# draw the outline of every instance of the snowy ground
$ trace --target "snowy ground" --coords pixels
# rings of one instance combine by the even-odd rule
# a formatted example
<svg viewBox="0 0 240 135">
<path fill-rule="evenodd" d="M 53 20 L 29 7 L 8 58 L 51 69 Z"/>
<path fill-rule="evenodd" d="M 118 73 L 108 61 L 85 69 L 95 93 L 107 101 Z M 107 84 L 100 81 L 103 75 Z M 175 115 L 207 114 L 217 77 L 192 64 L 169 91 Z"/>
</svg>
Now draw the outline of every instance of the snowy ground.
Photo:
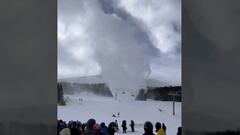
<svg viewBox="0 0 240 135">
<path fill-rule="evenodd" d="M 119 94 L 118 100 L 114 100 L 113 98 L 100 97 L 89 93 L 81 93 L 83 94 L 67 95 L 64 96 L 67 98 L 67 106 L 58 106 L 58 119 L 62 119 L 66 121 L 73 120 L 78 120 L 82 122 L 82 123 L 86 122 L 90 118 L 96 119 L 97 123 L 105 122 L 108 126 L 108 123 L 117 120 L 120 128 L 122 120 L 126 120 L 129 126 L 131 120 L 134 120 L 136 126 L 135 127 L 136 133 L 130 133 L 130 127 L 128 126 L 128 133 L 123 135 L 143 135 L 143 125 L 145 121 L 150 121 L 154 124 L 158 121 L 165 124 L 167 127 L 167 135 L 176 135 L 177 128 L 181 125 L 181 103 L 177 102 L 175 104 L 175 114 L 173 117 L 172 113 L 173 107 L 172 102 L 154 101 L 137 101 L 133 100 L 131 96 L 126 94 Z M 114 114 L 117 115 L 118 112 L 120 112 L 120 117 L 115 118 L 111 116 Z M 121 135 L 124 134 L 120 132 L 115 135 Z M 83 101 L 78 100 L 83 98 Z M 163 111 L 159 111 L 160 108 Z"/>
</svg>

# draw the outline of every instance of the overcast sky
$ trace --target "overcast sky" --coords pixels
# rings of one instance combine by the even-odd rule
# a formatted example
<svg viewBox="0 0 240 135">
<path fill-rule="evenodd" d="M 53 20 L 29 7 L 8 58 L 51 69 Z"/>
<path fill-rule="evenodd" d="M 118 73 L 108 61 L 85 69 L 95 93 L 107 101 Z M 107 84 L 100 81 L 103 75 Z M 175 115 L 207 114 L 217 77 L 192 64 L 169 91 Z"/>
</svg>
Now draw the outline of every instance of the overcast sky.
<svg viewBox="0 0 240 135">
<path fill-rule="evenodd" d="M 181 0 L 94 0 L 58 0 L 58 78 L 72 77 L 93 75 L 97 75 L 109 70 L 111 68 L 119 69 L 118 63 L 128 65 L 128 67 L 137 70 L 128 70 L 132 72 L 142 72 L 146 76 L 150 77 L 169 84 L 181 84 Z M 105 65 L 112 62 L 115 66 Z M 144 68 L 136 68 L 137 65 Z"/>
</svg>

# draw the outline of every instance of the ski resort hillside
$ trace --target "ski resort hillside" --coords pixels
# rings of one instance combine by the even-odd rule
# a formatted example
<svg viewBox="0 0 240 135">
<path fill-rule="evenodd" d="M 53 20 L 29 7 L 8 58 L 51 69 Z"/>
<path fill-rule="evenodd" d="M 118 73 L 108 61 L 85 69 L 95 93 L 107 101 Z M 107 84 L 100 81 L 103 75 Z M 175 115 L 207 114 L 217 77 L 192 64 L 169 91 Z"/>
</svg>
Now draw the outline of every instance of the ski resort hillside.
<svg viewBox="0 0 240 135">
<path fill-rule="evenodd" d="M 122 88 L 121 90 L 115 91 L 114 92 L 110 89 L 108 85 L 100 75 L 95 75 L 97 76 L 76 77 L 72 78 L 58 79 L 59 83 L 61 83 L 64 95 L 65 94 L 70 94 L 86 92 L 90 92 L 97 95 L 108 97 L 116 97 L 117 95 L 124 94 L 127 92 L 131 92 L 131 96 L 138 100 L 142 100 L 151 99 L 165 101 L 173 101 L 173 97 L 169 94 L 173 93 L 171 92 L 179 94 L 175 97 L 175 101 L 181 101 L 181 86 L 169 86 L 157 80 L 153 79 L 147 79 L 146 82 L 147 85 L 146 88 L 133 91 L 126 89 Z"/>
<path fill-rule="evenodd" d="M 62 78 L 58 79 L 58 82 L 65 82 L 70 83 L 74 84 L 72 83 L 85 84 L 102 84 L 108 82 L 106 81 L 105 81 L 101 75 L 96 75 L 94 76 L 90 76 L 76 77 L 66 78 Z M 158 81 L 160 80 L 152 79 L 146 79 L 147 86 L 152 87 L 157 87 L 166 86 L 167 84 L 163 82 Z"/>
<path fill-rule="evenodd" d="M 95 119 L 97 123 L 105 122 L 107 126 L 111 122 L 117 120 L 119 125 L 120 131 L 115 135 L 123 135 L 121 127 L 122 120 L 127 120 L 127 135 L 139 135 L 143 134 L 143 124 L 147 121 L 151 121 L 154 125 L 156 121 L 157 122 L 164 123 L 167 127 L 166 131 L 167 135 L 176 135 L 177 128 L 181 126 L 181 103 L 179 102 L 175 103 L 175 115 L 173 115 L 173 103 L 169 102 L 149 100 L 145 101 L 136 101 L 131 95 L 131 93 L 119 94 L 117 101 L 112 97 L 106 97 L 98 96 L 88 92 L 84 92 L 76 94 L 70 95 L 65 94 L 64 97 L 66 100 L 66 106 L 58 106 L 58 119 L 61 119 L 65 121 L 75 120 L 79 120 L 83 123 L 87 122 L 88 119 L 93 118 Z M 135 128 L 136 132 L 132 133 L 129 126 L 131 120 L 135 121 Z M 119 117 L 117 116 L 119 111 Z M 113 113 L 115 116 L 117 117 L 113 117 Z"/>
</svg>

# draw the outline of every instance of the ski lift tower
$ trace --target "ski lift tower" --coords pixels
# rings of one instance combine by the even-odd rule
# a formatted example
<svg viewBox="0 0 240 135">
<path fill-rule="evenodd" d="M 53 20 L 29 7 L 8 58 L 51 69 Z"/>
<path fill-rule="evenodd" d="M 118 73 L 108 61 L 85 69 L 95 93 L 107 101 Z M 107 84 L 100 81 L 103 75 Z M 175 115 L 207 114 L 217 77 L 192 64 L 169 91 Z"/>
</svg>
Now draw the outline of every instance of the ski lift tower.
<svg viewBox="0 0 240 135">
<path fill-rule="evenodd" d="M 173 100 L 173 115 L 175 115 L 175 96 L 179 96 L 180 95 L 176 92 L 171 92 L 167 95 L 171 95 Z"/>
</svg>

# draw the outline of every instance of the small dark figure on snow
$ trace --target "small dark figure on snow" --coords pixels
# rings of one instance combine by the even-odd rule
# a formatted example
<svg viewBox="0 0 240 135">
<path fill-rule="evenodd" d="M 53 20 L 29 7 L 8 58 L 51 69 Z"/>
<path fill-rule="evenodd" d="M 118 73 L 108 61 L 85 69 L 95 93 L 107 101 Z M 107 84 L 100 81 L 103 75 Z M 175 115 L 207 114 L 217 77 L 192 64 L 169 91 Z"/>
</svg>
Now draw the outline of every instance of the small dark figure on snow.
<svg viewBox="0 0 240 135">
<path fill-rule="evenodd" d="M 154 134 L 153 133 L 153 126 L 151 122 L 150 121 L 146 121 L 144 124 L 144 134 L 142 135 L 156 135 Z"/>
<path fill-rule="evenodd" d="M 118 117 L 120 117 L 120 113 L 118 111 Z"/>
<path fill-rule="evenodd" d="M 127 128 L 127 124 L 125 119 L 124 121 L 123 119 L 122 124 L 121 126 L 123 130 L 123 133 L 126 133 Z"/>
<path fill-rule="evenodd" d="M 115 113 L 114 115 L 113 113 L 112 117 L 116 117 Z"/>
<path fill-rule="evenodd" d="M 181 127 L 178 127 L 177 135 L 181 135 Z"/>
<path fill-rule="evenodd" d="M 135 126 L 134 122 L 135 121 L 131 120 L 131 124 L 130 125 L 132 132 L 135 132 L 134 126 Z"/>
<path fill-rule="evenodd" d="M 108 135 L 114 135 L 116 131 L 115 128 L 115 124 L 116 123 L 112 122 L 108 125 Z"/>
</svg>

